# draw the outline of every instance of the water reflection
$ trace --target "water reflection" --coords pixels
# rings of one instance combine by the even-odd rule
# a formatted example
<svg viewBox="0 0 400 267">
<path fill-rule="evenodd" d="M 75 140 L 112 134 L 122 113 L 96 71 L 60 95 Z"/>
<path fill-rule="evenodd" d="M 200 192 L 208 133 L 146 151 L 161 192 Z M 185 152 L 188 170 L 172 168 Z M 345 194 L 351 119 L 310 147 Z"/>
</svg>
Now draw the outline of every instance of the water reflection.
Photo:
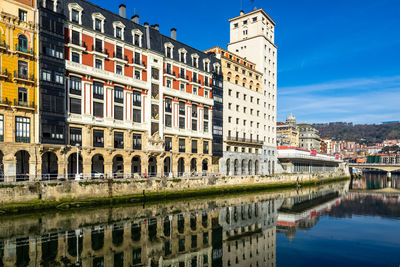
<svg viewBox="0 0 400 267">
<path fill-rule="evenodd" d="M 340 203 L 340 198 L 346 193 L 347 187 L 345 182 L 321 187 L 274 193 L 260 193 L 235 197 L 221 197 L 217 199 L 175 202 L 168 204 L 159 204 L 151 206 L 135 206 L 78 211 L 73 213 L 59 212 L 55 214 L 48 214 L 14 218 L 0 217 L 0 246 L 1 266 L 172 266 L 276 266 L 276 232 L 285 232 L 289 238 L 293 238 L 296 229 L 308 229 L 316 224 L 321 213 L 326 212 Z"/>
</svg>

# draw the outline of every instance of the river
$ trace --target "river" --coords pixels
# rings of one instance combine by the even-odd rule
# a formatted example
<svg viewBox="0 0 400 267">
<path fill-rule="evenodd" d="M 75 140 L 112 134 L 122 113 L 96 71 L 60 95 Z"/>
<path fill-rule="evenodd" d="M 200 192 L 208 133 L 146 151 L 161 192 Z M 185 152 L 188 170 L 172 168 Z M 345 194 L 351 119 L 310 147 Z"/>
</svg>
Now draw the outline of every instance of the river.
<svg viewBox="0 0 400 267">
<path fill-rule="evenodd" d="M 318 187 L 275 192 L 224 196 L 162 203 L 108 207 L 80 210 L 59 210 L 51 212 L 0 217 L 0 266 L 88 266 L 92 267 L 109 266 L 241 266 L 253 267 L 262 266 L 400 266 L 400 194 L 394 193 L 359 191 L 349 191 L 348 183 L 342 182 Z M 358 180 L 353 184 L 367 184 L 368 177 L 363 177 L 364 181 Z"/>
</svg>

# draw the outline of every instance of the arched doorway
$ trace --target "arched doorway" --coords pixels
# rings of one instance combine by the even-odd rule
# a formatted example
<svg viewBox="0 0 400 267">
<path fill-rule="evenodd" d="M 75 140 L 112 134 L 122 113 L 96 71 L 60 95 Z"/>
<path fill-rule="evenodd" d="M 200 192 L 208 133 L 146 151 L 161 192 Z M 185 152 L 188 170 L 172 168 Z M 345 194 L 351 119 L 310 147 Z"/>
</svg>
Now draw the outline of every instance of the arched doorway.
<svg viewBox="0 0 400 267">
<path fill-rule="evenodd" d="M 58 159 L 56 154 L 52 152 L 47 152 L 42 155 L 42 180 L 46 180 L 57 179 L 58 173 Z"/>
<path fill-rule="evenodd" d="M 22 181 L 29 180 L 29 163 L 30 155 L 27 151 L 23 150 L 19 150 L 15 155 L 16 159 L 16 181 Z"/>
<path fill-rule="evenodd" d="M 241 163 L 241 174 L 243 175 L 247 174 L 244 172 L 246 171 L 245 168 L 245 160 L 243 159 Z"/>
<path fill-rule="evenodd" d="M 140 156 L 134 156 L 132 159 L 131 166 L 131 170 L 132 174 L 136 174 L 136 173 L 140 175 L 141 175 L 141 160 Z"/>
<path fill-rule="evenodd" d="M 169 175 L 171 171 L 171 162 L 170 157 L 166 157 L 164 160 L 164 176 L 169 176 Z"/>
<path fill-rule="evenodd" d="M 103 179 L 104 177 L 104 159 L 102 155 L 101 154 L 97 154 L 92 157 L 92 178 L 94 179 L 99 178 Z"/>
<path fill-rule="evenodd" d="M 207 159 L 203 159 L 202 164 L 202 171 L 203 175 L 206 175 L 208 171 L 208 161 Z"/>
<path fill-rule="evenodd" d="M 194 175 L 197 171 L 197 162 L 196 158 L 193 158 L 190 163 L 190 169 L 191 175 Z"/>
<path fill-rule="evenodd" d="M 239 168 L 238 164 L 239 166 L 238 159 L 235 159 L 234 162 L 234 175 L 238 175 L 238 166 Z"/>
<path fill-rule="evenodd" d="M 152 157 L 150 157 L 148 163 L 148 175 L 151 176 L 156 176 L 157 174 L 157 162 L 156 158 Z"/>
<path fill-rule="evenodd" d="M 124 178 L 124 165 L 123 158 L 122 156 L 118 154 L 119 155 L 115 155 L 113 159 L 112 172 L 114 178 Z"/>
<path fill-rule="evenodd" d="M 184 158 L 179 158 L 178 163 L 178 176 L 182 176 L 184 174 L 185 170 L 185 163 Z"/>
<path fill-rule="evenodd" d="M 226 164 L 226 175 L 230 175 L 230 159 L 227 159 Z"/>
<path fill-rule="evenodd" d="M 252 163 L 253 165 L 252 160 L 249 160 L 248 165 L 248 173 L 250 176 L 253 172 L 252 171 Z"/>
<path fill-rule="evenodd" d="M 77 157 L 76 153 L 72 153 L 68 158 L 68 167 L 67 172 L 68 170 L 67 177 L 68 178 L 74 178 L 77 172 Z M 83 156 L 79 155 L 79 163 L 78 161 L 79 167 L 78 166 L 79 170 L 78 174 L 83 172 L 83 162 L 82 157 Z"/>
<path fill-rule="evenodd" d="M 4 155 L 2 151 L 0 151 L 0 182 L 4 182 L 4 170 L 3 159 Z"/>
<path fill-rule="evenodd" d="M 257 159 L 255 162 L 255 175 L 258 175 L 259 173 L 259 163 Z"/>
</svg>

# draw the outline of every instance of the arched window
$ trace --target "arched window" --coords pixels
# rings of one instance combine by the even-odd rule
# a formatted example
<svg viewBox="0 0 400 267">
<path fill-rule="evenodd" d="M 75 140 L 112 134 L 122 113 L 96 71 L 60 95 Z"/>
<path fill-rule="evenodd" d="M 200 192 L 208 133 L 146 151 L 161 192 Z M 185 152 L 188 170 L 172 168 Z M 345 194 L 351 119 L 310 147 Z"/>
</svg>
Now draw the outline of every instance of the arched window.
<svg viewBox="0 0 400 267">
<path fill-rule="evenodd" d="M 28 41 L 26 36 L 24 35 L 20 35 L 18 38 L 18 50 L 24 52 L 28 52 Z"/>
</svg>

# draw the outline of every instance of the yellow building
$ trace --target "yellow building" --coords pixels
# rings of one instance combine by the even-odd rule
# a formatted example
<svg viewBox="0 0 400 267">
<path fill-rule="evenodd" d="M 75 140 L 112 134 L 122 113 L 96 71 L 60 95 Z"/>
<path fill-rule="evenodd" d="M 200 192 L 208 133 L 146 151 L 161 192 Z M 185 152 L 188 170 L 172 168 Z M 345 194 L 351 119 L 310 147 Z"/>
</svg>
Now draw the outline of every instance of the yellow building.
<svg viewBox="0 0 400 267">
<path fill-rule="evenodd" d="M 299 129 L 297 125 L 296 124 L 296 118 L 292 115 L 294 114 L 290 114 L 286 119 L 286 123 L 278 122 L 276 127 L 277 133 L 277 146 L 284 146 L 299 147 Z"/>
<path fill-rule="evenodd" d="M 23 180 L 32 178 L 36 172 L 36 162 L 35 157 L 29 155 L 35 155 L 35 118 L 37 103 L 37 24 L 36 1 L 26 0 L 0 0 L 0 120 L 0 179 L 4 179 L 4 173 L 6 174 L 5 181 Z"/>
</svg>

